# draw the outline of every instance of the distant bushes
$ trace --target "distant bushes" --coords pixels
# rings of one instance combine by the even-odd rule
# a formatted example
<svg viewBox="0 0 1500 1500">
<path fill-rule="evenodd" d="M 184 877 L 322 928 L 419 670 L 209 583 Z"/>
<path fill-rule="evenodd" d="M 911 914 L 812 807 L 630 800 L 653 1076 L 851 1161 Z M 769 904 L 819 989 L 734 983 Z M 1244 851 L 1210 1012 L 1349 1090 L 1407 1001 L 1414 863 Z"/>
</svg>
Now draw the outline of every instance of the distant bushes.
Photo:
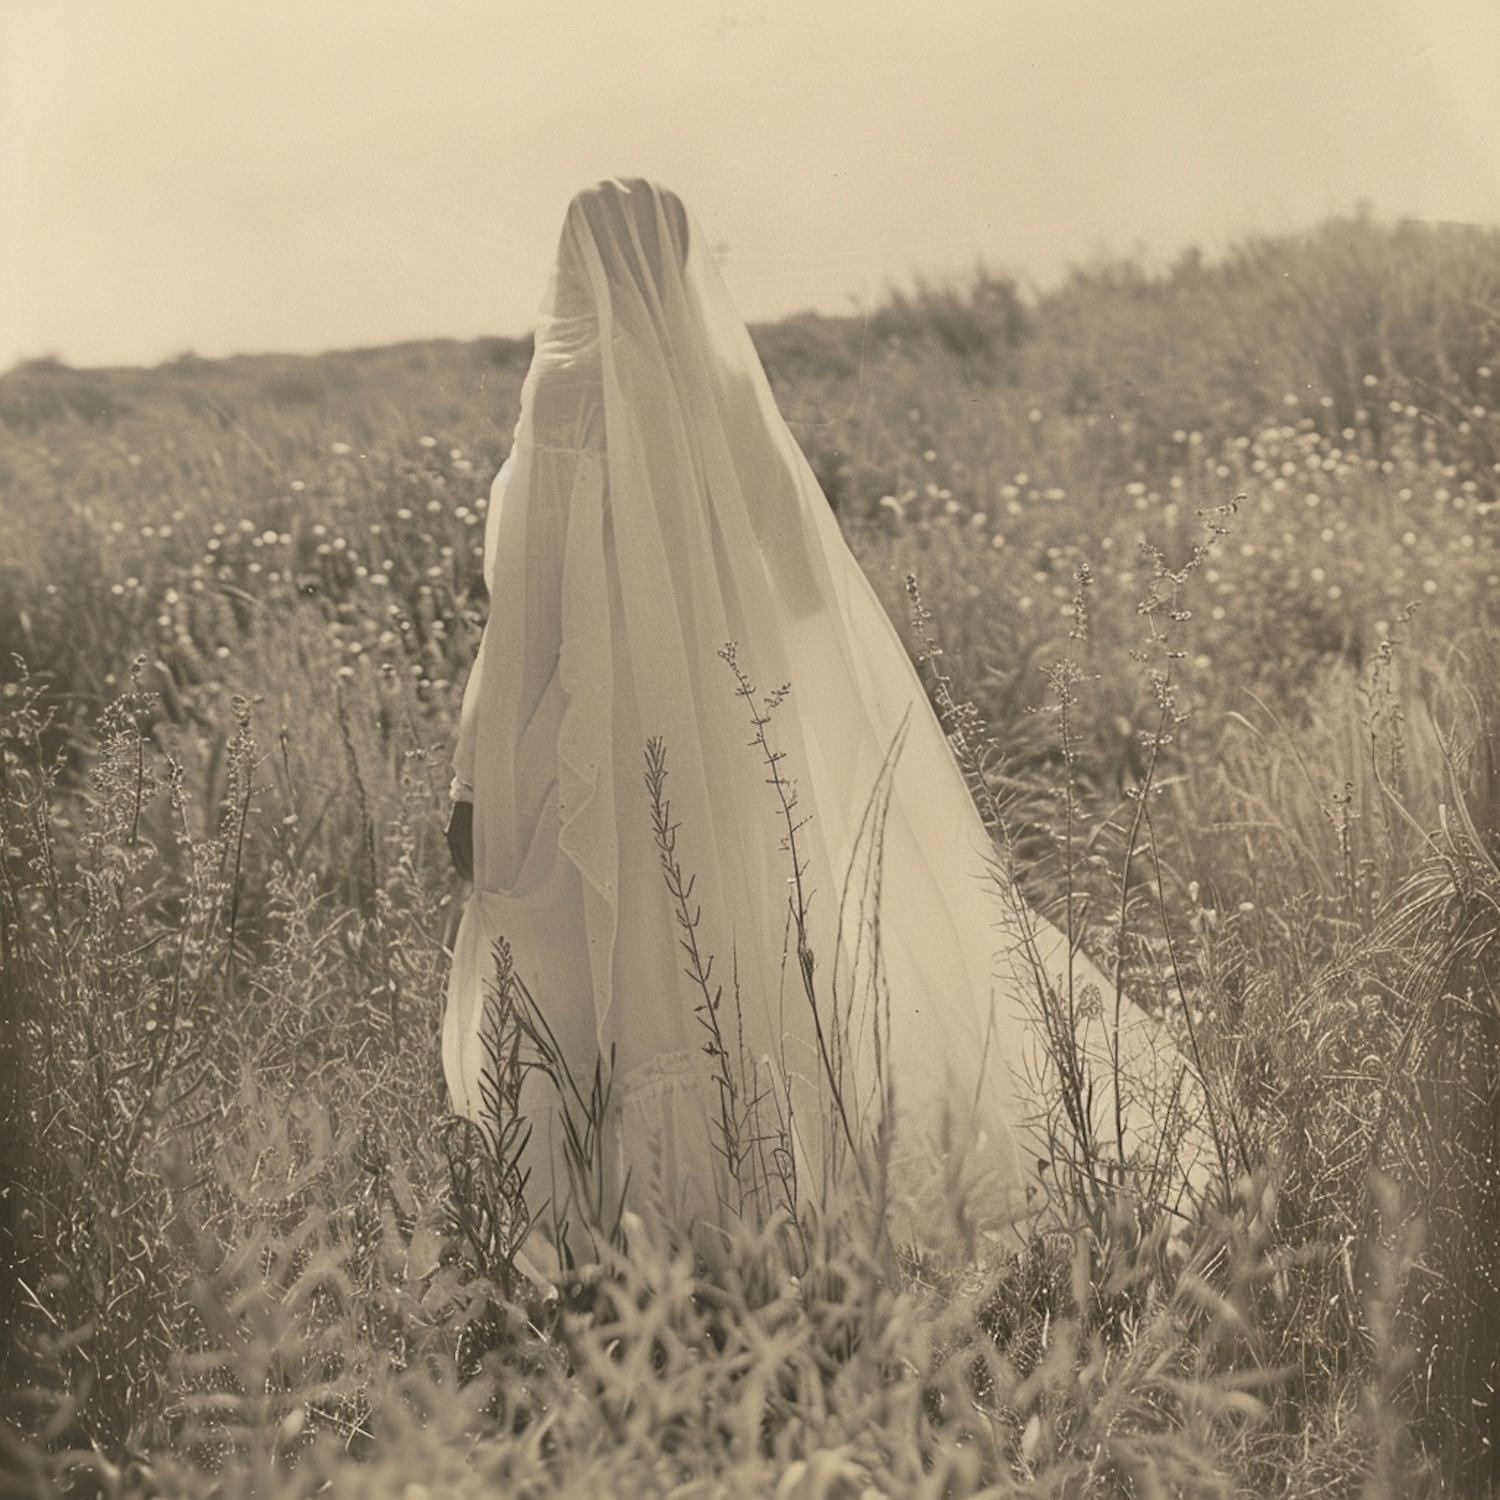
<svg viewBox="0 0 1500 1500">
<path fill-rule="evenodd" d="M 1287 395 L 1327 404 L 1314 413 L 1325 431 L 1339 431 L 1367 407 L 1370 380 L 1400 385 L 1431 405 L 1470 404 L 1483 398 L 1482 369 L 1493 355 L 1500 332 L 1500 229 L 1412 222 L 1389 225 L 1362 216 L 1330 221 L 1309 235 L 1247 241 L 1215 265 L 1189 254 L 1164 276 L 1150 277 L 1128 262 L 1077 271 L 1064 286 L 1039 300 L 1029 384 L 1040 395 L 1050 390 L 1073 413 L 1092 411 L 1135 422 L 1142 457 L 1148 460 L 1166 447 L 1173 429 L 1240 430 L 1274 410 Z M 1378 439 L 1384 418 L 1377 410 L 1369 416 Z"/>
<path fill-rule="evenodd" d="M 30 434 L 50 425 L 78 421 L 108 426 L 133 410 L 121 381 L 110 372 L 72 369 L 53 358 L 26 361 L 0 379 L 0 423 L 14 432 Z"/>
</svg>

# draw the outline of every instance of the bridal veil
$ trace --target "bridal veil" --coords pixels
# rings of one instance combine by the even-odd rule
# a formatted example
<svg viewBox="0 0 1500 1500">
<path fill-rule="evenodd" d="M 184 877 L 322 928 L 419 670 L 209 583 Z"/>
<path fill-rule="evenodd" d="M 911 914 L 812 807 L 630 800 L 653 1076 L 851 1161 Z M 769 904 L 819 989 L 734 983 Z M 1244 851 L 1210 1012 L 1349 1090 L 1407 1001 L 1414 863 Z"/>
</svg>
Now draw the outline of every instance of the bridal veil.
<svg viewBox="0 0 1500 1500">
<path fill-rule="evenodd" d="M 541 318 L 511 454 L 493 485 L 484 562 L 492 609 L 465 695 L 455 770 L 474 798 L 474 886 L 455 944 L 442 1041 L 454 1110 L 479 1119 L 499 937 L 584 1091 L 600 1060 L 609 1080 L 603 1151 L 606 1193 L 677 1224 L 725 1222 L 752 1209 L 727 1155 L 756 1153 L 763 1177 L 811 1204 L 878 1139 L 889 1166 L 889 1204 L 898 1232 L 921 1241 L 955 1216 L 996 1229 L 1026 1217 L 1043 1187 L 1036 960 L 1071 992 L 1080 1018 L 1095 1010 L 1096 1055 L 1108 1050 L 1101 976 L 1023 909 L 996 869 L 990 840 L 902 643 L 852 555 L 772 392 L 699 229 L 674 193 L 638 179 L 585 189 L 570 205 Z M 550 1081 L 533 1071 L 522 1089 L 529 1202 L 556 1210 L 570 1199 L 559 1102 Z M 647 781 L 647 744 L 658 748 L 655 807 Z M 676 862 L 688 898 L 674 896 L 663 855 Z M 739 1137 L 726 1137 L 726 1110 L 740 1112 Z"/>
</svg>

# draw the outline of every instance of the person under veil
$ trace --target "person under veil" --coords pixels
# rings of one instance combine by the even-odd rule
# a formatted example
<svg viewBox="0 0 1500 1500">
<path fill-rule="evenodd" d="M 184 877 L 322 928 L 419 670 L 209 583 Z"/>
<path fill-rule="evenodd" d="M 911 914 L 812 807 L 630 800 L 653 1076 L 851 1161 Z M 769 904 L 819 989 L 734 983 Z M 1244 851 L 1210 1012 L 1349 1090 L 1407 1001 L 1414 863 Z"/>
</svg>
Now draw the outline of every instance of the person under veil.
<svg viewBox="0 0 1500 1500">
<path fill-rule="evenodd" d="M 553 1233 L 628 1208 L 682 1235 L 830 1203 L 844 1184 L 879 1190 L 896 1235 L 923 1244 L 956 1224 L 993 1232 L 1026 1221 L 1046 1191 L 1045 1068 L 1037 1004 L 1046 987 L 1101 1068 L 1092 1100 L 1100 1135 L 1152 1131 L 1151 1106 L 1133 1097 L 1115 1112 L 1111 1076 L 1160 1074 L 1161 1052 L 1141 1011 L 1112 1026 L 1113 987 L 1018 901 L 902 642 L 846 545 L 813 473 L 779 413 L 754 348 L 694 221 L 672 191 L 636 179 L 600 182 L 572 199 L 541 316 L 512 449 L 493 485 L 484 547 L 490 614 L 463 698 L 449 844 L 472 888 L 455 941 L 443 1030 L 443 1062 L 454 1111 L 497 1129 L 500 1012 L 526 1011 L 518 1098 L 527 1207 Z"/>
</svg>

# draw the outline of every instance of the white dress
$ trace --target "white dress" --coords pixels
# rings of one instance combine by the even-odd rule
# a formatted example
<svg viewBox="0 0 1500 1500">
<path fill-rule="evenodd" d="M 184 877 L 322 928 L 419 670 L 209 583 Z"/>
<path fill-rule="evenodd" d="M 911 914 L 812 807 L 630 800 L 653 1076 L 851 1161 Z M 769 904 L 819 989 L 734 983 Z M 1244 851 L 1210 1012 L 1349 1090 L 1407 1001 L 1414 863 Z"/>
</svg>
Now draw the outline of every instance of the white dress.
<svg viewBox="0 0 1500 1500">
<path fill-rule="evenodd" d="M 918 1243 L 1025 1222 L 1047 1190 L 1046 1065 L 1036 1020 L 1039 974 L 1049 974 L 1097 1065 L 1115 1044 L 1112 986 L 1016 900 L 904 647 L 849 551 L 806 462 L 779 415 L 748 336 L 692 223 L 674 194 L 631 180 L 586 189 L 570 205 L 511 456 L 495 482 L 485 541 L 491 615 L 466 692 L 455 769 L 474 788 L 475 884 L 456 939 L 444 1029 L 444 1064 L 455 1111 L 483 1119 L 486 1016 L 493 1026 L 494 941 L 502 938 L 583 1095 L 601 1063 L 608 1087 L 591 1213 L 626 1207 L 679 1233 L 828 1204 L 853 1185 L 883 1192 L 895 1233 Z M 566 1163 L 563 1109 L 551 1080 L 534 1070 L 522 1090 L 529 1204 L 543 1226 L 592 1216 Z M 1129 1084 L 1126 1149 L 1146 1143 L 1179 1060 L 1128 1004 L 1117 1041 Z M 715 1055 L 647 792 L 647 742 L 665 752 L 665 792 L 701 962 L 710 955 L 724 1055 Z M 1093 1109 L 1102 1140 L 1116 1143 L 1112 1068 L 1100 1066 Z"/>
</svg>

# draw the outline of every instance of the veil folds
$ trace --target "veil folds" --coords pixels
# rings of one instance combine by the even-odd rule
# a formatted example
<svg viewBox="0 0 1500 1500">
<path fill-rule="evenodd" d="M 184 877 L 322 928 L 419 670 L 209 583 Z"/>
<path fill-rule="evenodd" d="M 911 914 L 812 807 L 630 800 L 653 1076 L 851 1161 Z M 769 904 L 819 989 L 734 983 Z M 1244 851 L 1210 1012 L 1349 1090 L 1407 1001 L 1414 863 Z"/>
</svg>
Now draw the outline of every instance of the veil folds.
<svg viewBox="0 0 1500 1500">
<path fill-rule="evenodd" d="M 511 455 L 496 482 L 487 524 L 485 568 L 492 611 L 466 694 L 455 769 L 474 787 L 475 888 L 456 942 L 444 1036 L 444 1062 L 456 1111 L 479 1116 L 483 994 L 493 937 L 509 938 L 520 971 L 583 1079 L 597 1056 L 613 1060 L 619 1174 L 693 1217 L 718 1217 L 727 1192 L 712 1144 L 716 1095 L 700 990 L 686 974 L 680 911 L 668 892 L 644 774 L 647 741 L 661 742 L 676 852 L 724 1000 L 724 1029 L 776 1105 L 815 1192 L 837 1154 L 834 1079 L 857 1132 L 870 1134 L 893 1099 L 892 1194 L 911 1238 L 955 1211 L 960 1186 L 977 1221 L 998 1225 L 1023 1217 L 1037 1185 L 1033 936 L 1059 978 L 1070 964 L 1059 935 L 1023 912 L 994 870 L 990 842 L 904 647 L 846 545 L 812 471 L 780 415 L 752 343 L 691 216 L 671 191 L 634 178 L 600 183 L 571 202 L 541 317 Z M 799 883 L 821 1017 L 805 994 L 794 927 Z M 533 1170 L 543 1194 L 558 1187 L 556 1157 Z M 1078 959 L 1074 982 L 1105 983 Z M 720 653 L 731 641 L 741 680 Z"/>
</svg>

